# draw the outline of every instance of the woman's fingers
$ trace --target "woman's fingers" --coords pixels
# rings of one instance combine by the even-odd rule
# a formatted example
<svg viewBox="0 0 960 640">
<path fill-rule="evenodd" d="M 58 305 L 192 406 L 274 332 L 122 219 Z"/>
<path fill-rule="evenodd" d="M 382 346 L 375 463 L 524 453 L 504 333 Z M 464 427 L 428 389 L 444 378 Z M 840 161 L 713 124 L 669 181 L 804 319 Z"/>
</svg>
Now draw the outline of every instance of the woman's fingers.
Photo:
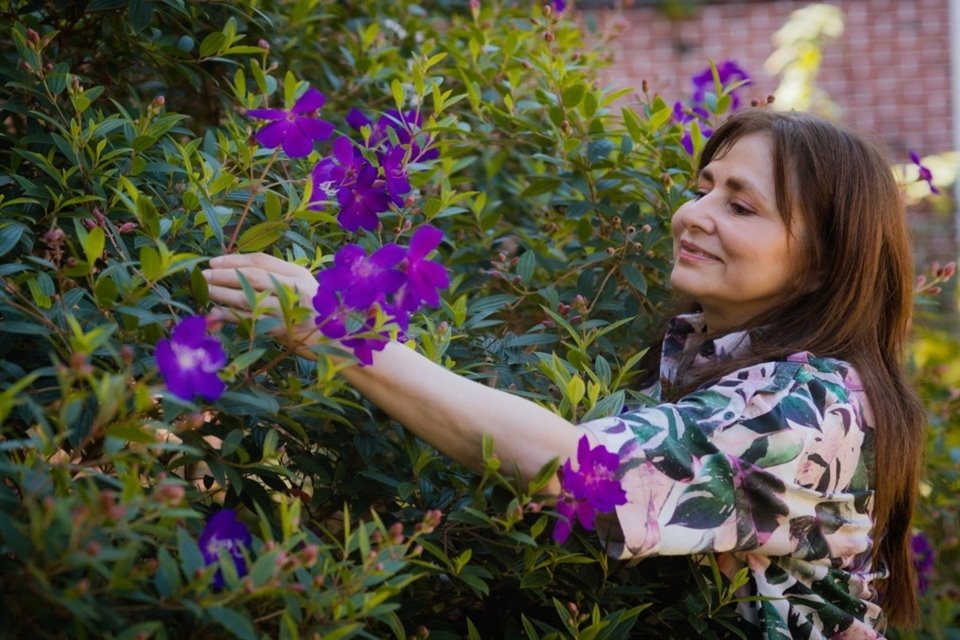
<svg viewBox="0 0 960 640">
<path fill-rule="evenodd" d="M 305 279 L 270 271 L 256 267 L 245 267 L 241 268 L 215 268 L 203 270 L 203 274 L 209 285 L 234 288 L 241 288 L 240 273 L 255 291 L 271 291 L 275 289 L 274 282 L 292 287 L 303 293 L 310 293 L 299 290 L 304 286 Z"/>
<path fill-rule="evenodd" d="M 234 269 L 259 268 L 276 274 L 297 277 L 309 272 L 304 268 L 267 254 L 258 253 L 250 254 L 229 254 L 212 258 L 209 262 L 209 266 L 214 269 Z"/>
<path fill-rule="evenodd" d="M 238 288 L 208 284 L 208 291 L 211 299 L 220 305 L 229 307 L 240 310 L 250 310 L 250 305 L 246 295 L 242 289 Z M 279 300 L 274 296 L 269 296 L 258 303 L 259 309 L 267 311 L 280 311 L 280 306 Z"/>
</svg>

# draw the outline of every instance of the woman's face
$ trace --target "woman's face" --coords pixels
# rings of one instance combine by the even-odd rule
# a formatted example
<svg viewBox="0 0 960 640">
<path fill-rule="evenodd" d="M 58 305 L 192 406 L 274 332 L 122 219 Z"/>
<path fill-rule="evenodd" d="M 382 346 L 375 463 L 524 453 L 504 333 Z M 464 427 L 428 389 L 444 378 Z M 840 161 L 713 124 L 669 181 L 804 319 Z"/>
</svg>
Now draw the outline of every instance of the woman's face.
<svg viewBox="0 0 960 640">
<path fill-rule="evenodd" d="M 707 326 L 711 332 L 732 329 L 783 301 L 797 284 L 801 230 L 798 217 L 794 216 L 794 241 L 790 243 L 790 234 L 777 207 L 773 170 L 772 145 L 768 134 L 756 133 L 741 137 L 722 158 L 714 158 L 699 175 L 696 199 L 682 205 L 673 216 L 674 260 L 671 283 L 679 291 L 691 297 L 702 306 Z"/>
</svg>

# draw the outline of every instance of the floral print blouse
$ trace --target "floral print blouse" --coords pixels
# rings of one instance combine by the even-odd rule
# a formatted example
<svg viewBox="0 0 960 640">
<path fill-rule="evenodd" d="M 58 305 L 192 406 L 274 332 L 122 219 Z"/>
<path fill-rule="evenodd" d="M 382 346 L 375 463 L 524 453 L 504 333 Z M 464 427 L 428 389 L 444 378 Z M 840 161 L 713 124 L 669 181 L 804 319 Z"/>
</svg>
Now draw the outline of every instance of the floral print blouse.
<svg viewBox="0 0 960 640">
<path fill-rule="evenodd" d="M 715 553 L 719 565 L 729 577 L 746 566 L 750 580 L 738 596 L 760 595 L 763 599 L 738 603 L 738 614 L 764 639 L 877 639 L 886 624 L 871 582 L 886 576 L 871 570 L 873 443 L 872 416 L 858 375 L 847 362 L 805 353 L 793 354 L 784 361 L 762 363 L 736 371 L 677 400 L 581 424 L 594 440 L 620 456 L 620 470 L 628 501 L 609 516 L 598 518 L 597 529 L 610 554 L 618 558 Z M 660 380 L 648 393 L 659 401 L 662 387 L 677 382 L 677 364 L 686 349 L 697 348 L 692 367 L 743 353 L 750 346 L 747 332 L 732 333 L 713 340 L 687 339 L 705 330 L 702 313 L 674 317 L 664 341 Z"/>
</svg>

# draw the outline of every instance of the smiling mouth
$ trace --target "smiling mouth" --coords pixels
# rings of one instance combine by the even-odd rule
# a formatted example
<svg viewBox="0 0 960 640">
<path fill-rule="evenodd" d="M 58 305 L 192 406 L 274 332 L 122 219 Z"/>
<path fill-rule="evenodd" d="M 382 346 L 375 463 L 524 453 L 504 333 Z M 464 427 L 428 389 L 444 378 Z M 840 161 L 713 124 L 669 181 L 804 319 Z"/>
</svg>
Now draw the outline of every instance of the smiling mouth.
<svg viewBox="0 0 960 640">
<path fill-rule="evenodd" d="M 680 244 L 681 254 L 686 254 L 686 257 L 690 257 L 705 260 L 709 260 L 723 262 L 720 258 L 710 253 L 705 251 L 694 244 L 683 241 Z"/>
</svg>

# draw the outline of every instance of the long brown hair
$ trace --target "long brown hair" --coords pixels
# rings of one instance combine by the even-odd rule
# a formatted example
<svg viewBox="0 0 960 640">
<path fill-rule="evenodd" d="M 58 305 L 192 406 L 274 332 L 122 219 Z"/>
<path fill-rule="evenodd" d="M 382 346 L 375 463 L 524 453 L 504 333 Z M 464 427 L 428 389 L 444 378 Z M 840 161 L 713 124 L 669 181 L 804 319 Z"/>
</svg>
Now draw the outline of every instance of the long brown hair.
<svg viewBox="0 0 960 640">
<path fill-rule="evenodd" d="M 918 494 L 925 416 L 917 396 L 907 383 L 903 368 L 905 346 L 912 310 L 914 272 L 902 198 L 890 168 L 878 148 L 853 131 L 808 114 L 751 109 L 736 113 L 716 130 L 704 148 L 698 170 L 725 154 L 740 137 L 758 132 L 771 136 L 777 205 L 789 230 L 794 216 L 800 216 L 804 231 L 790 239 L 800 243 L 802 267 L 795 293 L 785 303 L 754 318 L 742 329 L 751 330 L 751 353 L 734 361 L 726 361 L 717 369 L 693 371 L 677 393 L 684 393 L 734 370 L 760 362 L 781 360 L 790 354 L 806 350 L 820 357 L 833 357 L 850 362 L 861 376 L 874 418 L 875 440 L 874 566 L 885 562 L 891 574 L 882 587 L 884 609 L 890 622 L 897 625 L 915 624 L 919 615 L 915 573 L 910 546 L 910 526 Z M 656 349 L 647 356 L 656 358 Z"/>
</svg>

